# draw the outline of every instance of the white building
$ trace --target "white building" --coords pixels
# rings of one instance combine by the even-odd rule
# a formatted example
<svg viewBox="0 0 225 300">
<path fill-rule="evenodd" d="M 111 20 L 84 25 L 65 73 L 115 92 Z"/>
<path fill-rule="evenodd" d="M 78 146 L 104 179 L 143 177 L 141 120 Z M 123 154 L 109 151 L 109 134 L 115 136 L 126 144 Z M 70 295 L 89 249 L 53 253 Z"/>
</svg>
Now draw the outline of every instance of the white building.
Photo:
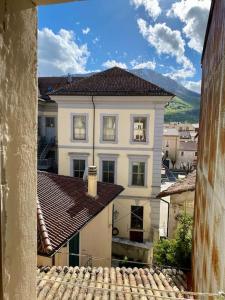
<svg viewBox="0 0 225 300">
<path fill-rule="evenodd" d="M 58 105 L 58 172 L 62 175 L 69 175 L 82 178 L 88 165 L 96 165 L 98 169 L 98 177 L 100 181 L 120 184 L 125 188 L 124 192 L 114 200 L 114 216 L 113 225 L 116 229 L 112 232 L 116 237 L 113 246 L 113 254 L 126 255 L 133 259 L 149 260 L 149 249 L 155 232 L 159 233 L 160 221 L 160 201 L 154 197 L 160 192 L 161 178 L 161 157 L 164 111 L 164 106 L 174 96 L 164 90 L 122 69 L 116 67 L 72 83 L 52 93 L 51 99 L 56 101 Z"/>
</svg>

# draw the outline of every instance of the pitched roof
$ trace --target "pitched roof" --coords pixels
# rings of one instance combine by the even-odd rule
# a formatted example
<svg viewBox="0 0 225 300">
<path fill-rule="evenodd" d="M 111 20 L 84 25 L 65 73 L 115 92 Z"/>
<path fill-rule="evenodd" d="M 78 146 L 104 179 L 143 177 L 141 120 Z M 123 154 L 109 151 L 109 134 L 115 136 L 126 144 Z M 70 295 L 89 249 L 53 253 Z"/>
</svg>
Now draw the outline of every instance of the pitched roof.
<svg viewBox="0 0 225 300">
<path fill-rule="evenodd" d="M 109 204 L 117 195 L 123 191 L 123 187 L 117 185 L 98 182 L 97 186 L 98 194 L 98 198 L 94 199 L 87 194 L 87 185 L 82 179 L 66 176 L 58 175 L 50 173 L 38 171 L 38 184 L 37 188 L 38 196 L 37 219 L 38 229 L 37 233 L 38 249 L 38 254 L 50 255 L 55 252 L 80 230 Z"/>
<path fill-rule="evenodd" d="M 40 94 L 40 97 L 45 100 L 50 100 L 50 98 L 48 95 L 51 91 L 60 89 L 60 88 L 68 85 L 69 84 L 67 76 L 62 76 L 58 77 L 39 77 L 38 80 L 38 86 Z M 70 78 L 71 82 L 75 82 L 84 78 L 85 77 L 79 76 L 73 76 L 71 77 Z"/>
<path fill-rule="evenodd" d="M 160 192 L 157 196 L 157 198 L 165 197 L 170 195 L 184 193 L 182 192 L 193 191 L 195 190 L 196 174 L 196 170 L 194 170 L 194 171 L 188 174 L 186 178 L 183 179 L 176 182 L 172 185 L 166 189 Z"/>
<path fill-rule="evenodd" d="M 49 95 L 79 95 L 102 96 L 165 96 L 172 96 L 174 95 L 157 86 L 125 70 L 118 67 L 114 67 L 105 71 L 97 73 L 91 76 L 65 86 L 55 91 L 49 93 Z"/>
<path fill-rule="evenodd" d="M 37 299 L 45 299 L 49 297 L 52 299 L 106 299 L 140 299 L 157 299 L 157 297 L 151 298 L 152 294 L 159 297 L 184 298 L 184 297 L 181 291 L 187 291 L 187 278 L 183 272 L 173 269 L 143 268 L 145 269 L 131 268 L 123 268 L 81 267 L 55 267 L 43 267 L 37 269 Z M 164 290 L 161 292 L 153 290 L 150 289 L 155 289 Z"/>
<path fill-rule="evenodd" d="M 197 149 L 198 145 L 196 141 L 180 141 L 179 147 L 179 151 L 197 151 Z"/>
</svg>

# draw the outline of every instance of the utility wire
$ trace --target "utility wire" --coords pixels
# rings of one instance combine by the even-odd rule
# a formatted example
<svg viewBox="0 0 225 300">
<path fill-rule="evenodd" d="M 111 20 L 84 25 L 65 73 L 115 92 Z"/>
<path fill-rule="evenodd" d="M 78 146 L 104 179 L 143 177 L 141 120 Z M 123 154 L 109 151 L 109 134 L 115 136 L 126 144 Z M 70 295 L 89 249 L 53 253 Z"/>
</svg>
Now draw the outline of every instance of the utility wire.
<svg viewBox="0 0 225 300">
<path fill-rule="evenodd" d="M 192 270 L 188 268 L 178 268 L 174 266 L 165 265 L 161 265 L 159 266 L 155 264 L 151 263 L 140 262 L 128 260 L 123 259 L 119 259 L 113 258 L 110 260 L 115 261 L 129 263 L 141 265 L 145 265 L 150 267 L 154 267 L 160 269 L 165 268 L 170 269 L 190 271 Z M 66 252 L 58 252 L 55 254 L 61 254 L 74 256 L 83 257 L 88 257 L 92 259 L 93 260 L 109 260 L 108 258 L 100 257 L 96 257 L 86 254 L 81 254 Z"/>
</svg>

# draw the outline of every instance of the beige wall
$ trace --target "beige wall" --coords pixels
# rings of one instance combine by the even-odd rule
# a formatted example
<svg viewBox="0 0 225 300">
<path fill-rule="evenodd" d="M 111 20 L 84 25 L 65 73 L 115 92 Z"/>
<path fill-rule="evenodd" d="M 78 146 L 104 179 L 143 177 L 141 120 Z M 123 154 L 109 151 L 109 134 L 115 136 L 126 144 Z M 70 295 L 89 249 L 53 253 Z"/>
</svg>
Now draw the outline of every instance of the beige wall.
<svg viewBox="0 0 225 300">
<path fill-rule="evenodd" d="M 176 160 L 178 155 L 178 151 L 177 151 L 179 147 L 179 136 L 174 136 L 164 135 L 163 138 L 163 146 L 162 148 L 164 153 L 167 149 L 168 153 L 168 157 L 172 160 Z M 167 146 L 168 144 L 168 148 Z"/>
<path fill-rule="evenodd" d="M 145 220 L 143 226 L 143 235 L 144 241 L 148 241 L 152 238 L 151 225 L 151 209 L 150 200 L 146 199 L 146 200 L 131 199 L 127 198 L 122 198 L 122 199 L 118 197 L 114 202 L 114 210 L 116 213 L 117 217 L 114 221 L 114 227 L 118 228 L 119 232 L 119 237 L 125 238 L 128 239 L 130 238 L 131 222 L 131 213 L 130 215 L 132 205 L 143 206 L 143 212 L 144 216 L 143 219 Z"/>
<path fill-rule="evenodd" d="M 1 210 L 1 238 L 4 245 L 0 245 L 3 253 L 0 258 L 3 263 L 1 282 L 3 278 L 4 287 L 4 299 L 36 299 L 36 191 L 36 129 L 37 105 L 36 60 L 36 10 L 31 0 L 8 0 L 0 2 L 0 122 L 0 142 L 3 146 L 0 152 L 0 197 L 2 205 Z"/>
<path fill-rule="evenodd" d="M 175 194 L 170 196 L 169 217 L 168 236 L 169 238 L 173 238 L 175 237 L 175 233 L 178 225 L 177 215 L 181 214 L 185 212 L 189 215 L 193 217 L 194 209 L 194 197 L 195 193 L 194 191 L 190 191 L 188 192 L 184 192 L 180 194 Z"/>
<path fill-rule="evenodd" d="M 80 254 L 83 255 L 88 255 L 100 258 L 102 259 L 97 260 L 92 259 L 92 266 L 97 266 L 101 265 L 103 267 L 111 267 L 112 240 L 112 202 L 100 213 L 80 231 Z M 87 257 L 83 257 L 81 255 L 80 259 L 80 265 L 85 265 L 87 261 Z"/>
</svg>

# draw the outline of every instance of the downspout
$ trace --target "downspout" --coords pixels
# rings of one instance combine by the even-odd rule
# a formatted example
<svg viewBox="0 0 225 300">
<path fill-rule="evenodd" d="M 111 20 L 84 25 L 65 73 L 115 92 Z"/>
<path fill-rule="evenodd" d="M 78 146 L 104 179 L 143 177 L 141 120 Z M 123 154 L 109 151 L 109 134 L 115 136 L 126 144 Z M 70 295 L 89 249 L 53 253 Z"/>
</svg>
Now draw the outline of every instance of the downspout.
<svg viewBox="0 0 225 300">
<path fill-rule="evenodd" d="M 93 107 L 93 137 L 92 152 L 93 157 L 92 159 L 92 163 L 94 167 L 95 163 L 95 109 L 94 96 L 91 96 L 92 103 Z"/>
<path fill-rule="evenodd" d="M 168 237 L 169 229 L 168 224 L 169 226 L 169 213 L 170 203 L 165 200 L 161 198 L 160 200 L 164 202 L 168 205 L 167 219 L 167 239 Z"/>
</svg>

